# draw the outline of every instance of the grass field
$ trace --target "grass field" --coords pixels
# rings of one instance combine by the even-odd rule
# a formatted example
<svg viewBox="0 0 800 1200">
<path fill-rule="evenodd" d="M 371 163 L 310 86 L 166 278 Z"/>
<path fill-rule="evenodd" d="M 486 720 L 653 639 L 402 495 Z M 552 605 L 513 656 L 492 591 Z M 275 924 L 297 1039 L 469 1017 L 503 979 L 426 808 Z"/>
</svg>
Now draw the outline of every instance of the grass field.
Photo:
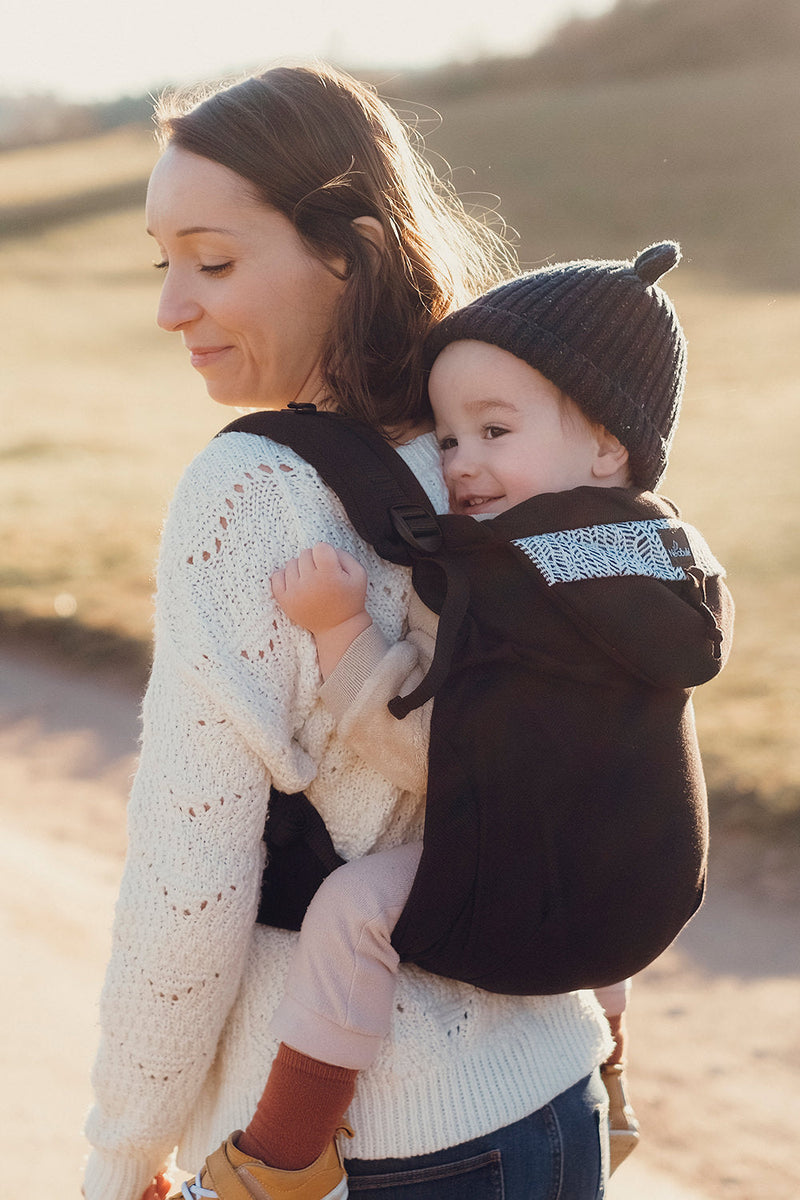
<svg viewBox="0 0 800 1200">
<path fill-rule="evenodd" d="M 128 130 L 98 140 L 5 155 L 0 209 L 58 199 L 62 216 L 0 243 L 0 320 L 6 336 L 2 368 L 6 417 L 0 437 L 0 504 L 3 550 L 0 602 L 7 630 L 29 617 L 72 631 L 83 628 L 115 631 L 143 645 L 149 641 L 153 565 L 165 507 L 183 466 L 231 414 L 209 402 L 180 345 L 153 325 L 158 283 L 139 207 L 83 216 L 78 194 L 141 180 L 156 152 L 148 131 Z M 800 545 L 797 524 L 800 500 L 797 464 L 800 291 L 788 288 L 784 263 L 763 261 L 755 274 L 738 259 L 716 225 L 669 281 L 690 340 L 690 376 L 682 422 L 664 489 L 705 533 L 718 556 L 726 563 L 738 606 L 736 644 L 728 671 L 698 694 L 697 709 L 713 802 L 720 818 L 774 831 L 800 831 L 800 748 L 795 729 L 800 688 Z M 632 252 L 654 236 L 675 233 L 686 242 L 707 218 L 701 204 L 680 206 L 680 188 L 673 189 L 674 222 L 665 209 L 649 236 L 633 207 L 646 210 L 659 182 L 634 175 L 641 203 L 610 193 L 614 172 L 596 146 L 597 170 L 577 188 L 567 186 L 575 161 L 560 157 L 554 122 L 564 95 L 549 93 L 528 100 L 553 146 L 530 148 L 523 135 L 513 158 L 498 129 L 519 130 L 524 102 L 510 98 L 503 114 L 486 106 L 484 139 L 497 132 L 492 186 L 509 197 L 504 210 L 510 223 L 528 231 L 521 253 L 529 262 L 555 254 Z M 477 116 L 466 103 L 432 140 L 439 154 L 450 129 L 449 157 L 459 167 L 469 160 L 468 129 Z M 643 107 L 624 84 L 625 110 L 637 128 Z M 520 163 L 528 155 L 539 164 L 547 151 L 550 175 L 532 167 L 525 186 Z M 763 211 L 780 212 L 785 245 L 792 223 L 776 194 Z M 684 163 L 685 196 L 703 191 Z M 582 98 L 589 125 L 602 107 L 599 91 L 594 104 Z M 591 236 L 606 214 L 605 235 L 592 250 Z M 612 103 L 606 86 L 604 122 L 611 122 Z M 461 189 L 468 187 L 460 168 L 454 178 Z M 724 210 L 722 189 L 713 202 Z"/>
<path fill-rule="evenodd" d="M 420 127 L 432 150 L 448 160 L 459 193 L 499 194 L 505 219 L 519 231 L 521 261 L 534 264 L 547 257 L 629 257 L 638 249 L 665 236 L 679 239 L 690 262 L 706 275 L 743 286 L 796 289 L 800 278 L 800 93 L 797 83 L 799 63 L 763 64 L 710 73 L 567 87 L 525 88 L 438 100 L 434 90 L 418 94 L 443 115 L 440 130 L 433 113 L 420 108 Z"/>
</svg>

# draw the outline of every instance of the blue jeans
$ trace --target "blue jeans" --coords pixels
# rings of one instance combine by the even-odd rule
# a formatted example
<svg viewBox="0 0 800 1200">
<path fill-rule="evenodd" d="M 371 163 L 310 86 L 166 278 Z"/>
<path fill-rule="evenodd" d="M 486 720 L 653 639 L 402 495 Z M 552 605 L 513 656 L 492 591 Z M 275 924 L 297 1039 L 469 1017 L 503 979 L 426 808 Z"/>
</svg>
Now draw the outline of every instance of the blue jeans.
<svg viewBox="0 0 800 1200">
<path fill-rule="evenodd" d="M 605 1191 L 608 1157 L 607 1096 L 597 1070 L 536 1112 L 507 1127 L 452 1148 L 407 1159 L 351 1160 L 346 1163 L 350 1194 L 364 1199 L 375 1196 L 376 1200 L 602 1200 Z"/>
</svg>

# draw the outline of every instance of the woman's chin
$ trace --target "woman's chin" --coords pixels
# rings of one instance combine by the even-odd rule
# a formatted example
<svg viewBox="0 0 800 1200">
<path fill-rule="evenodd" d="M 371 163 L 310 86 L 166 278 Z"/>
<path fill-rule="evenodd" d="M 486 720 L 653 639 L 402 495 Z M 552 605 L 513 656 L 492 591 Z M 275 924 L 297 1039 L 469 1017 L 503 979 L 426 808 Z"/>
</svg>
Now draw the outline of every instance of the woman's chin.
<svg viewBox="0 0 800 1200">
<path fill-rule="evenodd" d="M 218 405 L 242 411 L 253 411 L 264 407 L 251 397 L 237 393 L 233 393 L 207 385 L 207 394 Z"/>
</svg>

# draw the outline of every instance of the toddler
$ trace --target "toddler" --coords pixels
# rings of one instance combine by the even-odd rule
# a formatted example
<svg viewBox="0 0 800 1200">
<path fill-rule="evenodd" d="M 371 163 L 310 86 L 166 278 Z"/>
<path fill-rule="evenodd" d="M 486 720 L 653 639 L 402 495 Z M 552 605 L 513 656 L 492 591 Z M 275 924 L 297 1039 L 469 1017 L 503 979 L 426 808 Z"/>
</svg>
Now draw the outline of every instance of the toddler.
<svg viewBox="0 0 800 1200">
<path fill-rule="evenodd" d="M 663 473 L 679 410 L 685 371 L 685 339 L 670 302 L 655 282 L 680 259 L 677 245 L 665 242 L 642 253 L 634 263 L 578 262 L 548 267 L 502 285 L 445 319 L 432 334 L 429 391 L 451 511 L 484 521 L 542 494 L 587 489 L 653 490 Z M 390 940 L 419 865 L 421 842 L 384 850 L 342 866 L 325 880 L 307 911 L 284 997 L 272 1025 L 282 1044 L 252 1123 L 235 1137 L 234 1158 L 268 1191 L 305 1200 L 347 1196 L 346 1181 L 330 1150 L 354 1091 L 358 1071 L 370 1066 L 390 1025 L 398 958 Z M 398 722 L 386 710 L 389 698 L 412 691 L 431 661 L 437 618 L 415 595 L 410 605 L 408 637 L 390 648 L 366 612 L 367 572 L 352 556 L 321 543 L 290 562 L 271 579 L 275 598 L 286 614 L 314 634 L 323 682 L 321 695 L 350 745 L 385 776 L 415 794 L 424 795 L 430 703 Z M 621 1086 L 626 983 L 598 990 L 618 1047 L 603 1068 L 611 1106 L 612 1169 L 636 1144 L 639 1129 Z M 604 735 L 612 741 L 624 732 L 610 727 Z"/>
</svg>

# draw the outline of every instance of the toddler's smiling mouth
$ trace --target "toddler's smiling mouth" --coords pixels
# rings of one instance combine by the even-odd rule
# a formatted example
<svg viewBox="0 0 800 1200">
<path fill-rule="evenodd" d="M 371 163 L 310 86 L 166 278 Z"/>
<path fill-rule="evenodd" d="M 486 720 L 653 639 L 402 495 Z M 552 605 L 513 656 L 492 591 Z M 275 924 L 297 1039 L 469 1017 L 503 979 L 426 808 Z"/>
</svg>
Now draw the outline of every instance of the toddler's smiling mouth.
<svg viewBox="0 0 800 1200">
<path fill-rule="evenodd" d="M 460 511 L 470 513 L 477 510 L 486 511 L 488 507 L 497 505 L 502 502 L 503 496 L 464 495 L 457 498 L 455 502 L 455 507 Z"/>
</svg>

